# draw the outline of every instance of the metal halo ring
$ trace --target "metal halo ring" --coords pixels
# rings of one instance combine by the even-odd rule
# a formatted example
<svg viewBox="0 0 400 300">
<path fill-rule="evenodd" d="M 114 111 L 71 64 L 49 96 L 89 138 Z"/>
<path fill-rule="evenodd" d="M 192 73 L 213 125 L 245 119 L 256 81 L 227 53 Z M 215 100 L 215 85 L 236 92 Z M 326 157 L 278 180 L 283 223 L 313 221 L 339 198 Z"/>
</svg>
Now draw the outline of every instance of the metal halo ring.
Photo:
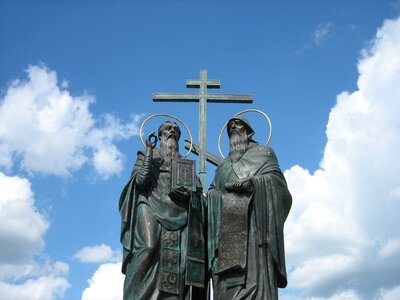
<svg viewBox="0 0 400 300">
<path fill-rule="evenodd" d="M 257 112 L 263 115 L 269 123 L 270 129 L 269 135 L 267 140 L 266 145 L 268 145 L 271 139 L 272 135 L 272 124 L 267 114 L 262 111 L 258 109 L 246 109 L 235 114 L 231 119 L 242 114 L 249 112 Z M 228 120 L 223 127 L 220 132 L 218 140 L 218 148 L 219 152 L 224 159 L 225 157 L 221 150 L 220 141 L 221 143 L 222 134 L 227 125 L 229 121 L 230 120 Z"/>
<path fill-rule="evenodd" d="M 139 133 L 141 141 L 144 147 L 147 149 L 147 147 L 143 139 L 143 128 L 146 123 L 146 122 L 155 117 L 159 117 L 163 116 L 172 118 L 179 122 L 185 127 L 188 132 L 190 139 L 190 145 L 189 149 L 187 153 L 184 157 L 187 158 L 189 155 L 192 149 L 193 143 L 192 135 L 189 128 L 183 121 L 176 117 L 172 115 L 162 113 L 164 114 L 154 114 L 146 118 L 141 125 Z"/>
</svg>

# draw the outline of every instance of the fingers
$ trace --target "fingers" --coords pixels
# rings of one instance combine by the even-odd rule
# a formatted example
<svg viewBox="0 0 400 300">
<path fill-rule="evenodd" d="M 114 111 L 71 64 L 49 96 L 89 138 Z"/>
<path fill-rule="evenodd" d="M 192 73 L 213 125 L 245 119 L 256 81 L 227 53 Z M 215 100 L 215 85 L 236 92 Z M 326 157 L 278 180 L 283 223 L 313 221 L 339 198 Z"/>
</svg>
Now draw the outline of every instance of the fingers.
<svg viewBox="0 0 400 300">
<path fill-rule="evenodd" d="M 181 188 L 176 188 L 171 191 L 169 195 L 171 197 L 180 201 L 184 201 L 185 202 L 189 201 L 190 197 L 190 193 L 183 187 L 179 187 Z"/>
<path fill-rule="evenodd" d="M 147 147 L 155 148 L 157 141 L 158 140 L 156 135 L 155 134 L 154 130 L 153 132 L 152 132 L 147 136 L 146 143 Z"/>
<path fill-rule="evenodd" d="M 239 192 L 250 191 L 253 189 L 253 184 L 251 180 L 252 179 L 241 179 L 243 180 L 238 180 L 233 183 L 232 186 L 232 187 L 235 192 Z"/>
<path fill-rule="evenodd" d="M 243 186 L 243 185 L 245 182 L 238 180 L 239 181 L 235 181 L 233 184 L 234 187 L 238 188 L 242 186 Z"/>
<path fill-rule="evenodd" d="M 185 187 L 181 186 L 181 187 L 174 189 L 174 192 L 178 193 L 182 195 L 184 195 L 188 194 L 188 191 Z"/>
</svg>

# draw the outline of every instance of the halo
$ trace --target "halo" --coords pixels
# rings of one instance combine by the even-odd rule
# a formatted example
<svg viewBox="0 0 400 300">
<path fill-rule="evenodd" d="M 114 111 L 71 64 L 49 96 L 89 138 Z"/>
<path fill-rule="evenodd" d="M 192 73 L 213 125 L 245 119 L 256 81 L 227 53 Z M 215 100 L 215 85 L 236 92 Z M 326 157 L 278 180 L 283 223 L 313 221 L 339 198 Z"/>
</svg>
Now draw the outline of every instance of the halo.
<svg viewBox="0 0 400 300">
<path fill-rule="evenodd" d="M 157 117 L 161 117 L 163 116 L 168 117 L 174 119 L 183 125 L 186 129 L 189 135 L 190 139 L 190 145 L 189 149 L 187 153 L 184 157 L 187 158 L 190 153 L 192 149 L 193 143 L 192 135 L 188 126 L 181 120 L 173 115 L 167 114 L 161 113 L 163 114 L 154 114 L 146 118 L 141 125 L 139 133 L 141 141 L 144 147 L 147 149 L 147 147 L 143 139 L 143 128 L 146 123 L 151 119 Z"/>
<path fill-rule="evenodd" d="M 261 114 L 265 117 L 269 124 L 270 129 L 268 138 L 266 144 L 267 145 L 268 145 L 271 139 L 272 135 L 272 124 L 267 114 L 262 111 L 258 109 L 246 109 L 235 114 L 231 119 L 242 114 L 249 112 L 256 112 Z M 221 143 L 222 134 L 227 125 L 229 121 L 229 119 L 222 128 L 219 135 L 218 142 L 218 148 L 219 152 L 224 159 L 225 157 L 221 150 L 220 141 Z"/>
</svg>

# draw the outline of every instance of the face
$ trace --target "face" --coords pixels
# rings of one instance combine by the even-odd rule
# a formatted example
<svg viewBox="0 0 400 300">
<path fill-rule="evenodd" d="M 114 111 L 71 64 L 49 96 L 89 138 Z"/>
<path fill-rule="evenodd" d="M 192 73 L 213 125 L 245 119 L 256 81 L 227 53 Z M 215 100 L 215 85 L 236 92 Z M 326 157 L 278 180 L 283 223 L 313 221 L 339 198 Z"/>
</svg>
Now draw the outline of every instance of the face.
<svg viewBox="0 0 400 300">
<path fill-rule="evenodd" d="M 179 127 L 175 124 L 170 122 L 164 124 L 164 127 L 161 133 L 160 139 L 167 140 L 171 138 L 176 139 L 174 140 L 178 141 L 180 135 L 180 131 Z"/>
<path fill-rule="evenodd" d="M 231 135 L 235 132 L 241 135 L 242 135 L 246 132 L 246 128 L 243 122 L 239 120 L 235 119 L 229 122 L 227 126 L 228 126 L 229 135 Z"/>
</svg>

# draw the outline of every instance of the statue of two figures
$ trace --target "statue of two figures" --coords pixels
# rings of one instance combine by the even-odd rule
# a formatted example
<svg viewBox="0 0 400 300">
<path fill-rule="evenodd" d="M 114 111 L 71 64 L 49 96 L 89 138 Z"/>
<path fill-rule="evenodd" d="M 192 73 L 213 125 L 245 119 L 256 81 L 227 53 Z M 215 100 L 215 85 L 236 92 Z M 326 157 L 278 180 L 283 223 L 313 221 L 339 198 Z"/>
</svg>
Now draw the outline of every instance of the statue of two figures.
<svg viewBox="0 0 400 300">
<path fill-rule="evenodd" d="M 124 285 L 124 300 L 143 299 L 206 299 L 208 294 L 205 290 L 211 277 L 213 285 L 213 299 L 278 299 L 278 289 L 287 286 L 284 249 L 283 226 L 291 206 L 291 196 L 274 152 L 270 147 L 258 144 L 253 138 L 255 132 L 247 119 L 236 116 L 227 122 L 227 132 L 229 139 L 229 155 L 217 167 L 213 181 L 207 193 L 203 193 L 201 182 L 197 180 L 193 161 L 182 158 L 179 153 L 180 128 L 175 122 L 167 121 L 159 127 L 157 137 L 154 132 L 149 134 L 145 143 L 146 151 L 137 153 L 137 159 L 130 178 L 121 195 L 119 205 L 122 220 L 121 241 L 123 248 L 122 272 L 126 275 Z"/>
</svg>

